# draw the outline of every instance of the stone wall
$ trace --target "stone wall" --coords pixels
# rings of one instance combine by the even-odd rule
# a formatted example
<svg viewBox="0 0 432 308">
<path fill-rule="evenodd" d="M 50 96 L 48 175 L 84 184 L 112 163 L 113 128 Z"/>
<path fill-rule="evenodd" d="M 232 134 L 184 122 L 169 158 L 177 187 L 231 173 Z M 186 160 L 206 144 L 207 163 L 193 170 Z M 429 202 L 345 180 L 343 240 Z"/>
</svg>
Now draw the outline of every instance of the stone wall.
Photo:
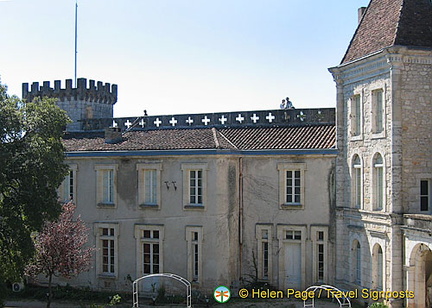
<svg viewBox="0 0 432 308">
<path fill-rule="evenodd" d="M 44 81 L 41 87 L 38 82 L 33 82 L 29 90 L 29 83 L 23 83 L 22 88 L 22 98 L 26 100 L 31 101 L 38 97 L 45 97 L 57 99 L 57 105 L 67 112 L 73 123 L 69 124 L 67 128 L 70 131 L 76 131 L 84 129 L 82 121 L 97 118 L 113 118 L 113 106 L 117 101 L 117 85 L 112 85 L 108 83 L 96 82 L 90 79 L 87 84 L 87 79 L 81 78 L 77 80 L 76 88 L 72 87 L 72 79 L 66 80 L 65 87 L 61 88 L 61 81 L 57 79 L 54 83 L 54 88 L 51 87 L 49 81 Z"/>
<path fill-rule="evenodd" d="M 417 52 L 412 55 L 408 55 L 403 58 L 403 70 L 401 70 L 401 87 L 402 123 L 403 189 L 402 193 L 404 204 L 404 212 L 409 213 L 425 213 L 420 211 L 420 179 L 432 179 L 432 124 L 431 120 L 432 116 L 432 52 L 427 52 L 421 53 Z M 432 209 L 426 213 L 430 214 Z"/>
</svg>

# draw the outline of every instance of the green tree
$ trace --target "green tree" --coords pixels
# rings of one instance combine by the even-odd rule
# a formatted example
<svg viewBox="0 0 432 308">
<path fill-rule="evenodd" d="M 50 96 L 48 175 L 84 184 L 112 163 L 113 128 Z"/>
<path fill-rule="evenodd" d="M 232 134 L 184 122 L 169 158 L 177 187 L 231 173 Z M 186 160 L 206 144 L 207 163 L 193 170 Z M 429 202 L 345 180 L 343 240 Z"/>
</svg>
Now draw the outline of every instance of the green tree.
<svg viewBox="0 0 432 308">
<path fill-rule="evenodd" d="M 61 140 L 66 124 L 70 121 L 65 112 L 56 106 L 53 100 L 43 99 L 36 99 L 31 102 L 22 101 L 17 96 L 8 96 L 6 86 L 0 84 L 0 283 L 7 280 L 14 281 L 21 278 L 25 265 L 33 255 L 34 249 L 31 237 L 32 232 L 41 230 L 44 221 L 56 219 L 61 211 L 56 189 L 60 186 L 67 172 L 67 167 L 64 161 L 64 148 Z"/>
</svg>

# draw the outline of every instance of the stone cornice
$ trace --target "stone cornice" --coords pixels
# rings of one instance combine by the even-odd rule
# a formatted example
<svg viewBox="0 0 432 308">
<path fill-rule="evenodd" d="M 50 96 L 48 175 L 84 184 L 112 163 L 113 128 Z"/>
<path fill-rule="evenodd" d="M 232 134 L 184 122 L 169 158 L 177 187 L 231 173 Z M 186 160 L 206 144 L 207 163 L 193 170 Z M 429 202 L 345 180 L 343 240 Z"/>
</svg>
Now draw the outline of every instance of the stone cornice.
<svg viewBox="0 0 432 308">
<path fill-rule="evenodd" d="M 329 70 L 333 75 L 334 79 L 337 83 L 342 82 L 345 86 L 354 83 L 373 78 L 373 77 L 389 73 L 389 66 L 386 57 L 384 57 L 382 52 L 370 56 L 369 57 L 360 59 L 354 62 L 347 63 L 336 67 L 330 68 Z"/>
<path fill-rule="evenodd" d="M 432 50 L 428 49 L 415 48 L 411 48 L 403 46 L 391 46 L 393 47 L 386 48 L 378 52 L 356 60 L 351 62 L 345 63 L 335 67 L 329 68 L 329 70 L 333 75 L 334 80 L 338 84 L 342 83 L 345 85 L 369 79 L 373 77 L 389 73 L 390 70 L 399 68 L 404 64 L 411 64 L 432 65 Z"/>
</svg>

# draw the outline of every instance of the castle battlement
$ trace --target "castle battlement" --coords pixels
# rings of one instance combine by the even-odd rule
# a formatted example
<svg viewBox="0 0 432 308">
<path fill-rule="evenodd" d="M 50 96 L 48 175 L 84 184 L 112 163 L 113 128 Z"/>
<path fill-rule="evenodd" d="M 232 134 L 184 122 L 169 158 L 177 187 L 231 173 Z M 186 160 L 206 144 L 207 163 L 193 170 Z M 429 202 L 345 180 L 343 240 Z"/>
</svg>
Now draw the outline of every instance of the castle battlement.
<svg viewBox="0 0 432 308">
<path fill-rule="evenodd" d="M 28 83 L 22 83 L 22 98 L 30 101 L 37 97 L 45 97 L 56 98 L 60 101 L 67 101 L 78 100 L 114 105 L 117 101 L 117 85 L 108 83 L 104 83 L 100 81 L 89 80 L 87 85 L 87 78 L 79 78 L 77 81 L 77 88 L 72 88 L 72 79 L 66 79 L 65 88 L 61 88 L 61 80 L 54 80 L 54 88 L 51 88 L 49 81 L 44 81 L 42 85 L 40 86 L 39 82 L 32 82 L 30 90 Z"/>
</svg>

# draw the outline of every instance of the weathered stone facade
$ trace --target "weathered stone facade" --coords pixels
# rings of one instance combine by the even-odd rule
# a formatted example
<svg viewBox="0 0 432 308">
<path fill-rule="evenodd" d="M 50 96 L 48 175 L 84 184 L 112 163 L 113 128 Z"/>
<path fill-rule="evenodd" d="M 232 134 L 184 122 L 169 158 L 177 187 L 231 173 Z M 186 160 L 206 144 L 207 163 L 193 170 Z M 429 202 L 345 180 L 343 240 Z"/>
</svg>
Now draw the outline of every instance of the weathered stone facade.
<svg viewBox="0 0 432 308">
<path fill-rule="evenodd" d="M 432 53 L 428 51 L 412 50 L 408 48 L 395 46 L 374 55 L 330 69 L 337 83 L 338 93 L 337 104 L 337 120 L 339 156 L 337 166 L 337 206 L 338 216 L 336 259 L 338 264 L 345 264 L 337 270 L 336 284 L 344 284 L 349 288 L 362 288 L 377 289 L 377 283 L 374 277 L 374 245 L 380 245 L 384 260 L 382 289 L 390 291 L 409 290 L 419 292 L 419 287 L 413 288 L 413 283 L 407 282 L 409 263 L 403 257 L 413 253 L 409 230 L 414 228 L 405 226 L 403 213 L 421 213 L 429 215 L 431 209 L 420 211 L 420 181 L 431 179 L 431 127 L 430 117 L 432 113 Z M 382 209 L 374 208 L 374 201 L 377 197 L 374 158 L 378 153 L 382 156 L 384 173 L 384 205 Z M 383 92 L 383 119 L 384 131 L 375 134 L 372 121 L 376 115 L 373 94 L 377 89 Z M 355 180 L 356 168 L 353 164 L 353 159 L 357 154 L 361 161 L 361 207 L 355 204 L 356 193 Z M 352 259 L 353 243 L 360 242 L 362 266 L 360 282 L 354 276 L 353 271 L 356 267 Z M 426 298 L 424 294 L 409 300 L 409 304 L 421 308 Z M 361 104 L 361 116 L 356 115 L 352 108 L 356 94 L 360 96 Z M 353 134 L 352 125 L 357 120 L 361 121 L 361 134 Z M 402 306 L 407 300 L 390 299 L 392 307 Z M 429 234 L 425 234 L 421 241 L 429 246 L 431 242 Z M 425 289 L 426 282 L 422 282 Z"/>
<path fill-rule="evenodd" d="M 143 243 L 158 243 L 158 254 L 153 255 L 157 260 L 157 272 L 174 273 L 190 280 L 193 288 L 208 295 L 218 285 L 232 286 L 233 290 L 256 283 L 266 283 L 279 289 L 291 287 L 301 291 L 312 284 L 332 281 L 334 274 L 333 251 L 336 231 L 330 220 L 335 206 L 333 181 L 336 150 L 331 148 L 317 149 L 280 149 L 274 147 L 287 146 L 296 136 L 289 135 L 275 139 L 265 148 L 258 150 L 242 150 L 235 141 L 226 144 L 232 149 L 225 148 L 222 142 L 216 142 L 214 149 L 183 148 L 168 150 L 120 150 L 120 145 L 141 132 L 134 130 L 124 135 L 124 139 L 108 145 L 111 150 L 91 150 L 88 137 L 66 140 L 67 154 L 74 184 L 73 199 L 82 218 L 94 230 L 89 243 L 98 247 L 93 268 L 69 283 L 101 289 L 131 291 L 131 281 L 149 273 L 143 269 Z M 147 205 L 142 197 L 142 190 L 149 189 L 142 172 L 155 169 L 157 203 Z M 199 205 L 189 203 L 192 184 L 189 171 L 201 170 L 200 183 L 202 198 Z M 112 169 L 112 198 L 110 202 L 100 201 L 101 193 L 105 188 L 103 173 Z M 192 266 L 190 229 L 198 233 L 199 244 L 196 268 Z M 179 138 L 195 130 L 159 129 Z M 112 255 L 104 247 L 113 240 L 112 268 L 107 267 L 104 256 Z M 157 239 L 142 238 L 142 229 L 158 231 Z M 303 130 L 313 132 L 314 125 L 304 120 Z M 298 195 L 299 199 L 288 203 L 286 194 Z M 101 235 L 103 229 L 112 230 L 113 236 Z M 214 142 L 216 128 L 211 128 L 210 140 Z M 273 128 L 259 127 L 265 140 L 266 131 Z M 334 129 L 327 139 L 334 145 Z M 287 172 L 296 173 L 294 182 Z M 204 140 L 195 140 L 186 142 L 199 143 Z M 282 133 L 284 127 L 274 127 Z M 150 292 L 148 284 L 142 287 Z M 295 186 L 296 192 L 287 190 Z M 225 138 L 230 135 L 225 131 Z"/>
</svg>

